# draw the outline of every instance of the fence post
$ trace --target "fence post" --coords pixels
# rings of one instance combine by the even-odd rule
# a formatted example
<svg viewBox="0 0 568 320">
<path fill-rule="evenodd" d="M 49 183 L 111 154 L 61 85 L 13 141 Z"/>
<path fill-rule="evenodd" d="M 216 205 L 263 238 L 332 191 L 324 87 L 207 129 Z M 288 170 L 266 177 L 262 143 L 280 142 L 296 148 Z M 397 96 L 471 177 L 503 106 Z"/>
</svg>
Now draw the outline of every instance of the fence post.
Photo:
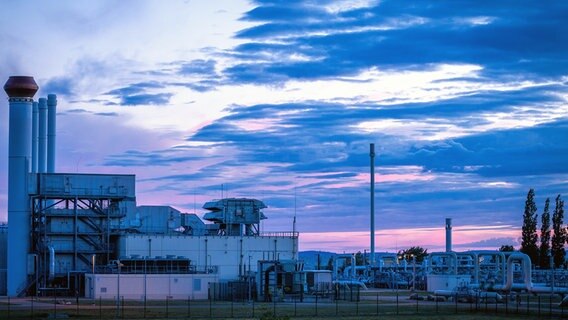
<svg viewBox="0 0 568 320">
<path fill-rule="evenodd" d="M 187 317 L 190 318 L 191 316 L 191 312 L 190 307 L 191 301 L 189 296 L 188 295 L 187 304 Z"/>
<path fill-rule="evenodd" d="M 146 318 L 146 313 L 147 301 L 147 297 L 145 293 L 144 298 L 144 299 L 143 303 L 144 301 L 143 312 L 143 317 Z"/>
<path fill-rule="evenodd" d="M 530 313 L 530 304 L 529 306 L 530 297 L 531 296 L 527 295 L 527 315 L 531 314 Z"/>
<path fill-rule="evenodd" d="M 317 318 L 318 314 L 318 296 L 316 293 L 315 298 L 315 315 Z"/>
<path fill-rule="evenodd" d="M 121 299 L 121 318 L 124 319 L 124 296 L 122 296 Z"/>
<path fill-rule="evenodd" d="M 99 299 L 99 319 L 102 319 L 102 296 L 100 296 Z"/>
<path fill-rule="evenodd" d="M 397 290 L 396 295 L 396 314 L 399 315 L 399 295 Z"/>
<path fill-rule="evenodd" d="M 166 296 L 165 302 L 166 310 L 166 318 L 169 318 L 169 296 Z"/>
<path fill-rule="evenodd" d="M 336 314 L 334 315 L 338 316 L 338 306 L 339 296 L 336 296 L 335 303 L 336 309 L 335 307 Z"/>
<path fill-rule="evenodd" d="M 540 317 L 541 313 L 541 309 L 540 305 L 541 299 L 540 301 L 540 296 L 541 295 L 537 296 L 538 308 L 538 317 Z"/>
<path fill-rule="evenodd" d="M 455 312 L 457 315 L 458 311 L 458 298 L 457 300 L 458 293 L 456 292 L 454 297 L 455 305 Z"/>
<path fill-rule="evenodd" d="M 276 294 L 274 294 L 272 295 L 273 305 L 273 316 L 276 317 Z M 274 293 L 276 293 L 276 290 L 274 290 Z"/>
<path fill-rule="evenodd" d="M 379 293 L 377 290 L 376 299 L 376 313 L 378 317 L 379 314 Z"/>
<path fill-rule="evenodd" d="M 418 296 L 417 294 L 416 305 L 416 313 L 418 313 L 419 305 L 419 301 Z"/>
<path fill-rule="evenodd" d="M 476 312 L 479 311 L 479 304 L 480 294 L 478 290 L 476 293 L 476 299 L 475 303 L 476 307 Z"/>
<path fill-rule="evenodd" d="M 32 297 L 31 300 L 31 318 L 34 319 L 34 297 Z"/>
<path fill-rule="evenodd" d="M 508 301 L 509 295 L 507 295 L 509 294 L 505 295 L 505 314 L 508 315 Z"/>
</svg>

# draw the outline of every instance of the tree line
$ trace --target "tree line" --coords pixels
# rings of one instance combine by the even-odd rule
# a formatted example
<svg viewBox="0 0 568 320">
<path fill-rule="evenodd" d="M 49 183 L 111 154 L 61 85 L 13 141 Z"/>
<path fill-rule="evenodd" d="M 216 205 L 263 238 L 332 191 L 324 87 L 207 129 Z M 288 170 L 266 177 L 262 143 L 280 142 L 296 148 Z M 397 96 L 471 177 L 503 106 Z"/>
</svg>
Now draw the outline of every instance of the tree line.
<svg viewBox="0 0 568 320">
<path fill-rule="evenodd" d="M 566 266 L 565 258 L 566 254 L 564 246 L 568 240 L 567 229 L 564 225 L 564 202 L 561 198 L 560 193 L 555 200 L 555 206 L 551 220 L 550 211 L 550 199 L 546 198 L 540 221 L 540 237 L 537 228 L 538 218 L 537 207 L 535 201 L 535 192 L 532 188 L 528 191 L 523 216 L 522 234 L 520 251 L 526 254 L 530 257 L 532 264 L 544 269 L 551 268 L 551 261 L 555 268 Z"/>
</svg>

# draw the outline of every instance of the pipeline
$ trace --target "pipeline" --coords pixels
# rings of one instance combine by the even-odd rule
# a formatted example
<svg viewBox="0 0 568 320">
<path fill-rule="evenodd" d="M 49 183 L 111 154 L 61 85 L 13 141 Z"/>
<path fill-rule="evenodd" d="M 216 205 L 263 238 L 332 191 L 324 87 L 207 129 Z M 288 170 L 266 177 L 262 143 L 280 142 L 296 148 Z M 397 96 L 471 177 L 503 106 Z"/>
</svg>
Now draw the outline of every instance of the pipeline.
<svg viewBox="0 0 568 320">
<path fill-rule="evenodd" d="M 55 250 L 53 246 L 49 246 L 48 248 L 49 252 L 49 280 L 53 280 L 55 276 Z"/>
</svg>

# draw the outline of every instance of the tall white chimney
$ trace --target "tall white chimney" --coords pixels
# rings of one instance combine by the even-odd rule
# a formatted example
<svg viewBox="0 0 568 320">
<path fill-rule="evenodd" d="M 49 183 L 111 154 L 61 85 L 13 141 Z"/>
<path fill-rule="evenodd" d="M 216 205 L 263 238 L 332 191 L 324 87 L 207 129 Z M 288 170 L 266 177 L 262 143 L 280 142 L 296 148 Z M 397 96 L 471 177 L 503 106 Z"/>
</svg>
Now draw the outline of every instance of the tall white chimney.
<svg viewBox="0 0 568 320">
<path fill-rule="evenodd" d="M 39 113 L 38 106 L 38 102 L 34 101 L 32 106 L 32 155 L 31 172 L 34 173 L 38 172 L 38 138 L 39 140 L 38 133 L 38 117 Z"/>
<path fill-rule="evenodd" d="M 27 256 L 30 249 L 30 213 L 27 183 L 27 176 L 30 171 L 30 164 L 32 137 L 32 111 L 33 97 L 39 88 L 32 77 L 24 76 L 11 76 L 3 87 L 9 98 L 9 134 L 8 187 L 8 250 L 7 290 L 8 296 L 16 296 L 26 288 L 27 282 Z"/>
<path fill-rule="evenodd" d="M 47 170 L 47 102 L 46 98 L 39 98 L 38 101 L 39 117 L 38 122 L 38 173 L 45 173 Z"/>
<path fill-rule="evenodd" d="M 446 231 L 446 252 L 451 252 L 452 250 L 452 219 L 450 218 L 446 218 L 446 227 L 445 225 Z"/>
<path fill-rule="evenodd" d="M 47 133 L 47 173 L 55 173 L 56 149 L 56 112 L 57 100 L 55 94 L 48 94 L 47 103 L 48 112 Z"/>
</svg>

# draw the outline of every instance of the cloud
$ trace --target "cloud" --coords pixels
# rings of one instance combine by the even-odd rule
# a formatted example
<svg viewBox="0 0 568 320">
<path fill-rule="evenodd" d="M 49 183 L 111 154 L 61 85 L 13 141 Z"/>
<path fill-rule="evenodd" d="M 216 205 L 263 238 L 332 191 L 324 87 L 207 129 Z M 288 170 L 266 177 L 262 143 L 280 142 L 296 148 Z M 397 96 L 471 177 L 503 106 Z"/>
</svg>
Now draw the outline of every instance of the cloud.
<svg viewBox="0 0 568 320">
<path fill-rule="evenodd" d="M 483 76 L 505 78 L 513 76 L 533 78 L 562 76 L 565 72 L 555 66 L 567 64 L 564 55 L 568 50 L 568 29 L 562 19 L 568 12 L 568 5 L 557 2 L 546 8 L 515 4 L 516 10 L 512 12 L 508 3 L 493 3 L 480 8 L 453 1 L 440 1 L 434 5 L 418 1 L 411 1 L 402 5 L 393 1 L 382 1 L 366 6 L 337 12 L 321 9 L 311 2 L 277 3 L 259 2 L 259 6 L 245 14 L 244 19 L 263 22 L 238 33 L 238 37 L 252 41 L 236 48 L 237 53 L 251 60 L 259 60 L 263 63 L 242 63 L 227 69 L 226 73 L 235 81 L 259 83 L 276 83 L 293 79 L 313 79 L 355 74 L 370 67 L 389 68 L 419 68 L 423 65 L 442 63 L 474 63 L 484 65 Z M 266 56 L 280 57 L 293 55 L 309 58 L 299 61 L 276 59 L 272 61 L 264 61 Z"/>
<path fill-rule="evenodd" d="M 493 250 L 497 250 L 503 245 L 511 245 L 518 248 L 520 244 L 517 239 L 508 237 L 502 237 L 498 238 L 494 238 L 486 239 L 478 241 L 466 243 L 454 244 L 453 246 L 457 248 L 469 248 L 467 249 L 476 248 L 486 248 L 491 247 L 495 249 Z"/>
</svg>

